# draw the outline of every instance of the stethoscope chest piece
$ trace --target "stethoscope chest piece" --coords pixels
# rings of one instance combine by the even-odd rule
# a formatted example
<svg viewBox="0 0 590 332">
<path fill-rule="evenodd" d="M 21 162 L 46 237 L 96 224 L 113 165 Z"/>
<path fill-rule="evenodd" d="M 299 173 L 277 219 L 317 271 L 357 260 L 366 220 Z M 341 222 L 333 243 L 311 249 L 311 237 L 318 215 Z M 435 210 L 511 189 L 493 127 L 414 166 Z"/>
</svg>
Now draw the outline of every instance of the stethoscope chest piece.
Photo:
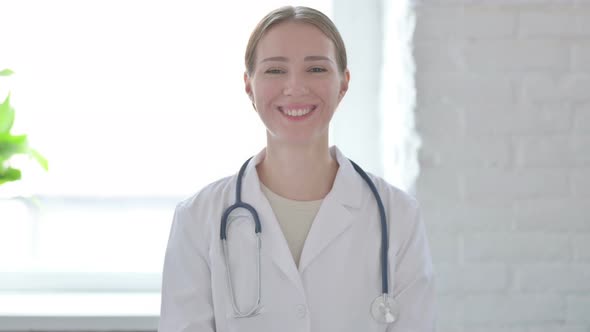
<svg viewBox="0 0 590 332">
<path fill-rule="evenodd" d="M 399 315 L 399 307 L 396 300 L 391 295 L 387 294 L 382 294 L 377 297 L 373 302 L 371 306 L 371 313 L 373 317 L 377 322 L 385 324 L 389 324 L 393 323 L 398 319 Z"/>
</svg>

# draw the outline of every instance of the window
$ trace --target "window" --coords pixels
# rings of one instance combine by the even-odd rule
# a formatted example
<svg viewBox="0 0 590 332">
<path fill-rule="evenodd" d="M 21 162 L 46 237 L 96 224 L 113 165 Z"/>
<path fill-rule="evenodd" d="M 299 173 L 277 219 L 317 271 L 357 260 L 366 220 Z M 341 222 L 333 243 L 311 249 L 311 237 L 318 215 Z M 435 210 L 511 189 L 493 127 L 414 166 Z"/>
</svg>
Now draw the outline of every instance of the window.
<svg viewBox="0 0 590 332">
<path fill-rule="evenodd" d="M 78 294 L 89 293 L 100 294 L 130 292 L 149 295 L 159 292 L 163 256 L 175 204 L 211 181 L 234 173 L 244 160 L 261 149 L 265 143 L 264 129 L 243 90 L 243 55 L 249 33 L 263 13 L 284 4 L 279 0 L 218 2 L 170 1 L 157 0 L 141 2 L 108 0 L 96 2 L 15 0 L 2 3 L 0 70 L 11 67 L 16 75 L 0 79 L 0 98 L 10 89 L 16 112 L 15 133 L 28 133 L 32 145 L 49 160 L 50 170 L 47 174 L 24 158 L 15 160 L 15 165 L 23 170 L 24 181 L 0 186 L 0 293 L 13 294 L 0 299 L 0 316 L 17 314 L 14 304 L 8 312 L 8 299 L 45 292 Z M 381 114 L 393 108 L 402 115 L 412 111 L 412 73 L 396 72 L 409 58 L 392 56 L 395 43 L 410 43 L 407 39 L 398 40 L 399 27 L 388 20 L 402 20 L 408 17 L 384 17 L 379 7 L 351 1 L 316 0 L 298 2 L 321 10 L 334 18 L 347 44 L 352 74 L 351 88 L 335 118 L 332 139 L 366 168 L 407 189 L 411 186 L 413 171 L 395 167 L 395 176 L 388 173 L 392 168 L 387 156 L 393 153 L 397 146 L 408 147 L 404 139 L 381 133 L 400 119 Z M 383 68 L 400 77 L 399 86 L 391 85 Z M 411 121 L 402 120 L 407 130 L 395 131 L 406 138 L 412 135 Z M 143 314 L 157 314 L 157 296 Z M 352 122 L 364 128 L 362 132 L 346 133 Z M 6 199 L 19 196 L 35 196 L 38 201 Z M 383 61 L 383 57 L 401 60 L 400 64 Z M 415 158 L 415 144 L 405 158 Z M 394 49 L 402 55 L 410 49 Z M 394 30 L 384 33 L 383 27 Z"/>
</svg>

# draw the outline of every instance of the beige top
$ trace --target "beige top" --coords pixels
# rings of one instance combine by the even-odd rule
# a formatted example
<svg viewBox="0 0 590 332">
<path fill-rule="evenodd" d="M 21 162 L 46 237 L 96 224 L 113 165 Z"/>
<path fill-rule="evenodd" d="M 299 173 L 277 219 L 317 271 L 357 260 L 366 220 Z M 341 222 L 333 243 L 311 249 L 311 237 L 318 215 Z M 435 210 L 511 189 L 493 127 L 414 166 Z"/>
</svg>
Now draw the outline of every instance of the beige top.
<svg viewBox="0 0 590 332">
<path fill-rule="evenodd" d="M 323 200 L 305 201 L 299 201 L 288 199 L 278 195 L 265 186 L 261 182 L 261 189 L 267 198 L 278 221 L 293 257 L 296 265 L 298 266 L 305 241 L 309 232 L 310 228 Z"/>
</svg>

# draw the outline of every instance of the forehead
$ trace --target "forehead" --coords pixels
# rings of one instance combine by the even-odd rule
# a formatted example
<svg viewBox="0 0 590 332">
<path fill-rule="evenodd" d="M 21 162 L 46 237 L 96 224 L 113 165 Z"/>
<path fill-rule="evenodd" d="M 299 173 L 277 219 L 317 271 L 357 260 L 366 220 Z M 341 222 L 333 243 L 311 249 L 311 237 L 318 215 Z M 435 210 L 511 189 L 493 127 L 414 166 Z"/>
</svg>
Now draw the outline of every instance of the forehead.
<svg viewBox="0 0 590 332">
<path fill-rule="evenodd" d="M 334 42 L 318 28 L 312 24 L 301 22 L 288 21 L 280 23 L 272 27 L 263 35 L 258 44 L 256 52 L 258 61 L 268 56 L 278 56 L 293 57 L 313 55 L 322 55 L 334 59 L 335 51 Z"/>
</svg>

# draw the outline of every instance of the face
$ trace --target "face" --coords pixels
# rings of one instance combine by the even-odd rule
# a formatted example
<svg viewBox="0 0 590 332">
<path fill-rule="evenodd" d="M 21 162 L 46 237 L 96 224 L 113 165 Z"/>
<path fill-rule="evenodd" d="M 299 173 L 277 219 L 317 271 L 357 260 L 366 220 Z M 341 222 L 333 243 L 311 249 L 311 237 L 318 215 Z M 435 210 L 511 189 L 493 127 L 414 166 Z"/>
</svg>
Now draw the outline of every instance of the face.
<svg viewBox="0 0 590 332">
<path fill-rule="evenodd" d="M 339 103 L 345 94 L 348 87 L 349 75 L 348 70 L 344 73 L 339 72 L 336 60 L 334 44 L 322 31 L 310 24 L 295 22 L 283 22 L 269 29 L 257 44 L 254 70 L 250 76 L 245 74 L 245 89 L 254 104 L 255 108 L 265 125 L 269 139 L 276 142 L 301 144 L 328 139 L 329 123 Z"/>
</svg>

